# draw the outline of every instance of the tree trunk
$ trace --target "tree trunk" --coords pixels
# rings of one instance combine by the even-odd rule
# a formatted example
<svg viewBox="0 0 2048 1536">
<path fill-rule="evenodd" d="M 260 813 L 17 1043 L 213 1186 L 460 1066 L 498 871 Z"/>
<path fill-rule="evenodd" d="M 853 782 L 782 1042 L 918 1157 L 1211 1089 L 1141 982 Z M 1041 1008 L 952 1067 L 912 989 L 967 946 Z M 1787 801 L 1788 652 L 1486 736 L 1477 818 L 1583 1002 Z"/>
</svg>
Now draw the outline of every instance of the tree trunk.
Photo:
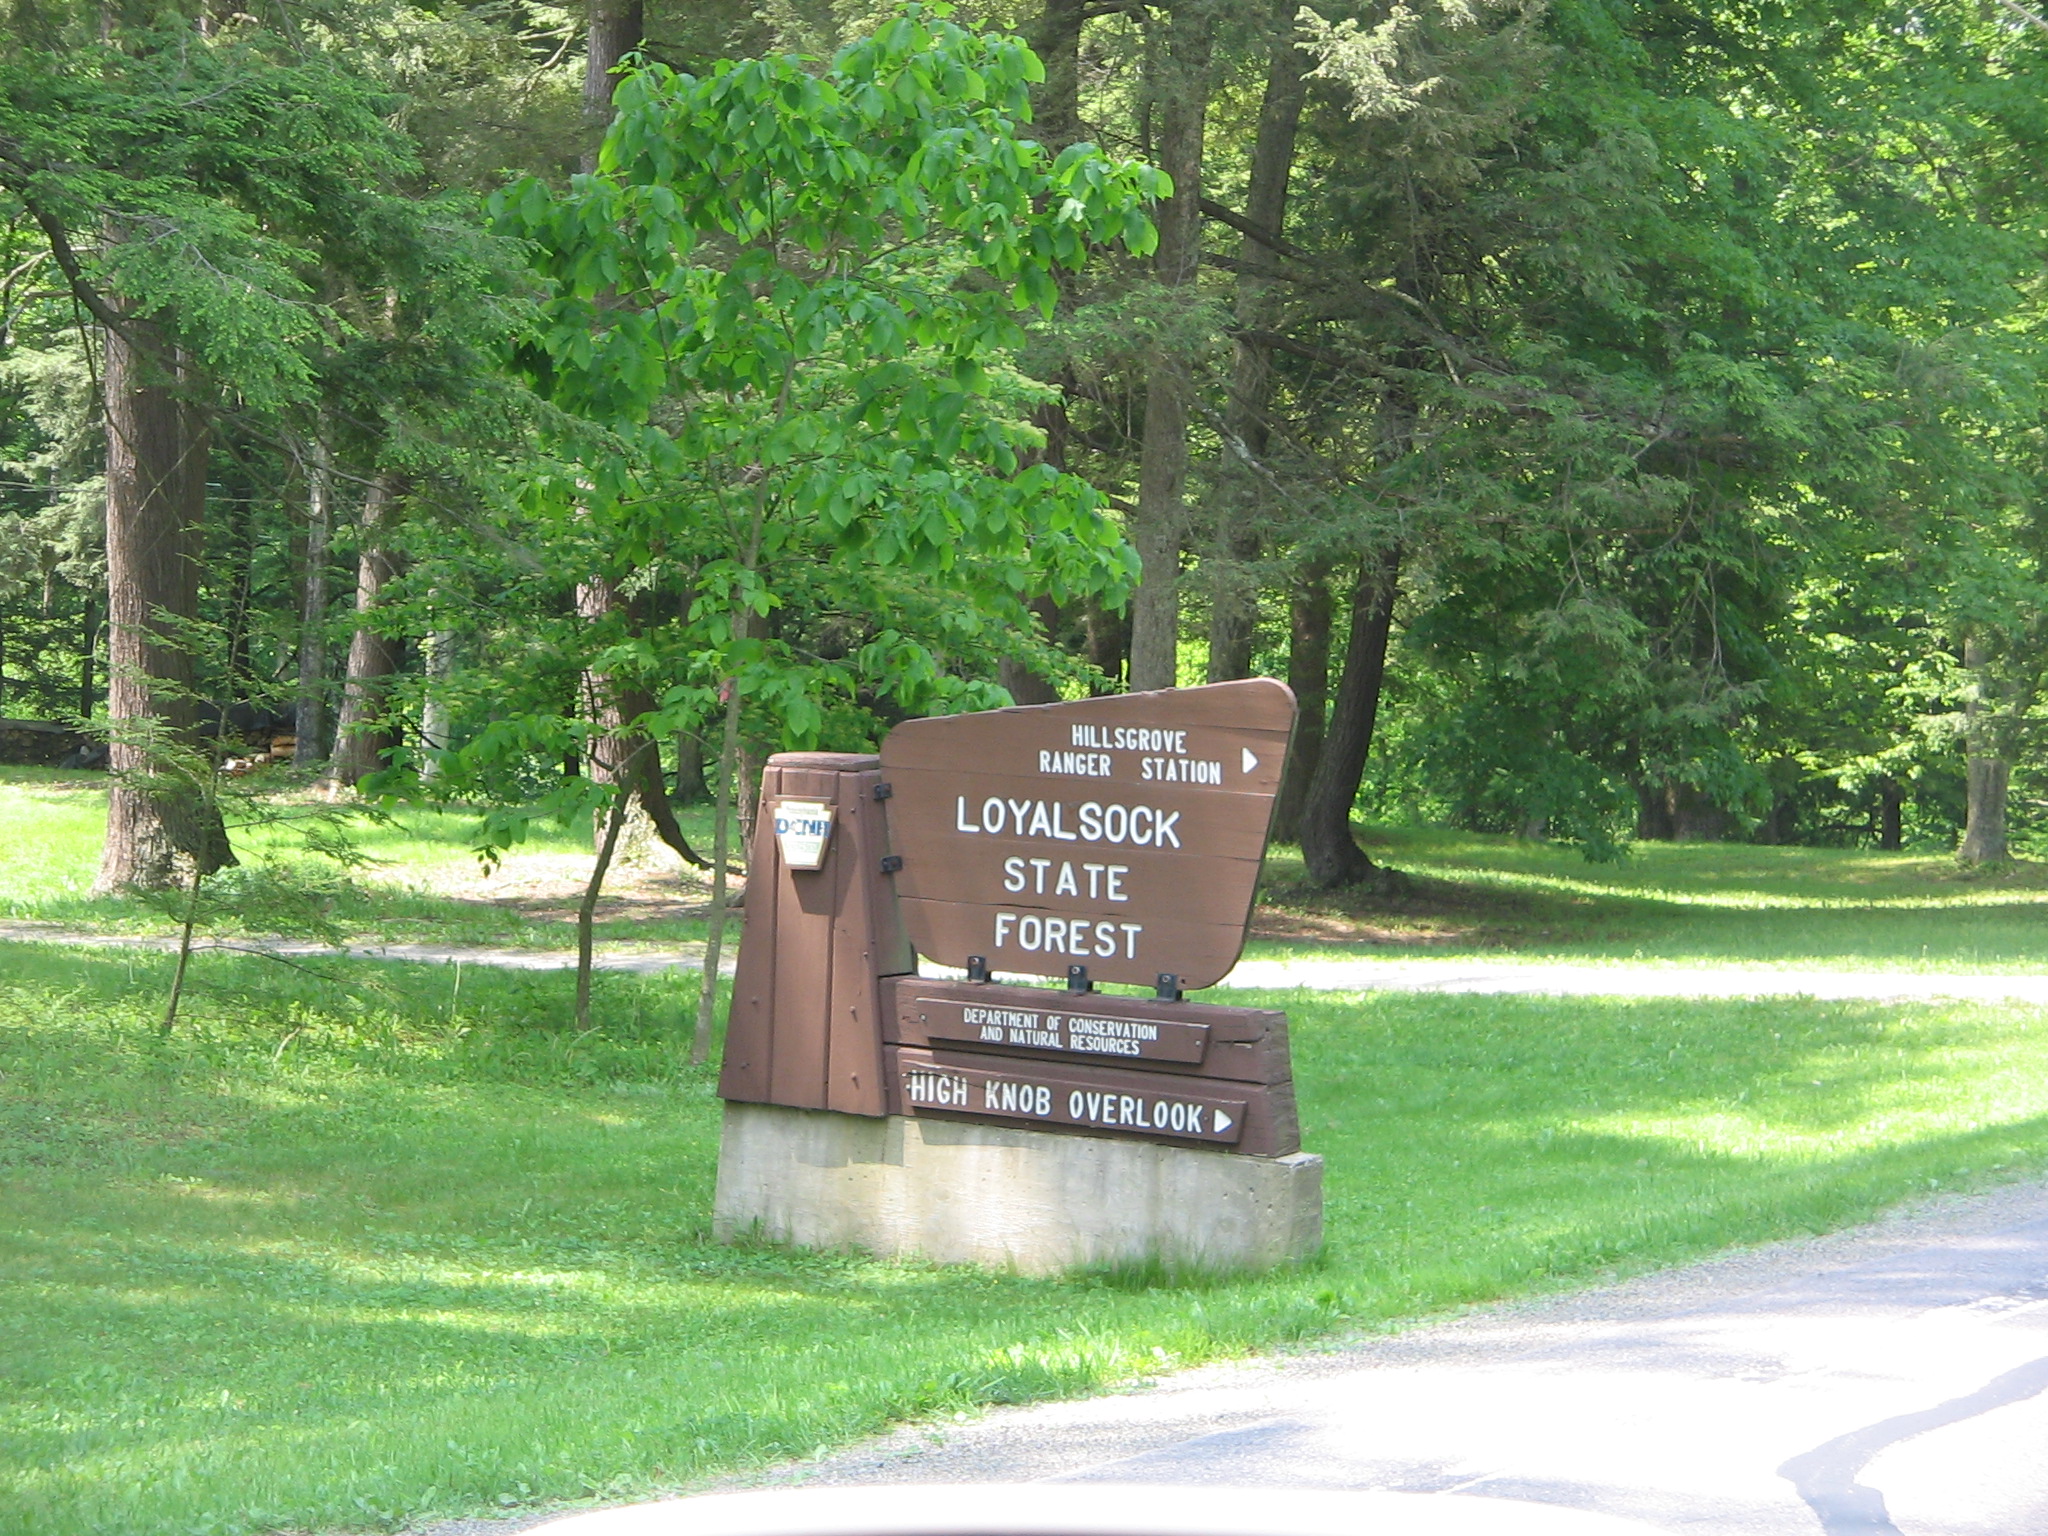
<svg viewBox="0 0 2048 1536">
<path fill-rule="evenodd" d="M 1174 687 L 1178 674 L 1180 560 L 1186 536 L 1184 495 L 1188 456 L 1187 429 L 1189 376 L 1178 340 L 1162 336 L 1146 348 L 1146 400 L 1142 432 L 1137 508 L 1131 520 L 1132 540 L 1141 561 L 1141 581 L 1132 599 L 1130 686 L 1134 691 Z M 1175 6 L 1165 21 L 1166 36 L 1150 86 L 1158 121 L 1157 162 L 1173 181 L 1173 193 L 1154 210 L 1159 232 L 1155 279 L 1169 295 L 1191 287 L 1199 264 L 1201 174 L 1206 107 L 1211 81 L 1214 17 L 1208 4 L 1197 2 Z"/>
<path fill-rule="evenodd" d="M 102 896 L 128 889 L 165 889 L 234 862 L 217 806 L 204 795 L 188 761 L 181 774 L 172 748 L 194 748 L 194 658 L 178 624 L 196 620 L 208 452 L 207 424 L 197 407 L 180 397 L 169 339 L 160 325 L 131 315 L 124 330 L 106 332 L 103 376 L 106 421 L 107 553 L 111 783 L 107 832 L 93 893 Z M 83 681 L 90 682 L 91 654 L 89 607 Z"/>
<path fill-rule="evenodd" d="M 750 851 L 754 842 L 759 803 L 759 788 L 769 753 L 758 744 L 742 738 L 737 749 L 736 767 L 737 779 L 735 791 L 738 795 L 737 815 L 742 836 L 741 847 Z"/>
<path fill-rule="evenodd" d="M 1301 812 L 1300 843 L 1311 882 L 1325 888 L 1360 884 L 1372 880 L 1383 895 L 1399 888 L 1399 877 L 1374 865 L 1353 838 L 1350 820 L 1374 731 L 1399 580 L 1401 551 L 1398 545 L 1381 556 L 1362 560 L 1351 602 L 1351 626 L 1343 667 L 1319 761 Z"/>
<path fill-rule="evenodd" d="M 626 819 L 628 791 L 620 790 L 613 798 L 603 819 L 592 871 L 579 904 L 577 916 L 577 955 L 574 1014 L 578 1031 L 587 1033 L 591 1027 L 590 1007 L 594 952 L 594 924 L 596 907 Z M 617 765 L 622 777 L 628 777 L 641 767 L 640 757 Z M 651 742 L 640 749 L 641 757 L 652 753 Z"/>
<path fill-rule="evenodd" d="M 323 422 L 310 446 L 306 464 L 307 486 L 307 523 L 294 721 L 295 731 L 294 766 L 307 767 L 320 762 L 325 720 L 327 585 L 328 547 L 331 533 L 333 480 L 331 460 Z"/>
<path fill-rule="evenodd" d="M 1684 781 L 1673 781 L 1667 784 L 1665 793 L 1671 813 L 1673 837 L 1679 842 L 1716 842 L 1725 840 L 1734 826 L 1732 815 L 1696 786 Z"/>
<path fill-rule="evenodd" d="M 1261 554 L 1260 490 L 1242 464 L 1230 478 L 1239 492 L 1222 500 L 1225 522 L 1213 561 L 1208 680 L 1216 683 L 1249 676 L 1257 623 L 1257 587 L 1249 569 Z M 1285 0 L 1277 22 L 1246 193 L 1245 218 L 1256 227 L 1277 237 L 1282 232 L 1299 122 L 1305 100 L 1308 59 L 1291 40 L 1292 0 Z M 1264 458 L 1270 437 L 1267 421 L 1271 395 L 1271 348 L 1242 334 L 1236 341 L 1226 426 L 1254 457 Z M 1269 317 L 1271 280 L 1247 270 L 1238 276 L 1235 303 L 1238 324 L 1246 333 L 1262 329 Z M 1249 263 L 1269 265 L 1273 255 L 1247 236 L 1240 244 L 1240 256 Z"/>
<path fill-rule="evenodd" d="M 427 635 L 424 645 L 425 690 L 422 704 L 420 734 L 420 779 L 429 784 L 439 774 L 439 763 L 430 752 L 450 747 L 451 721 L 448 688 L 453 672 L 456 637 L 452 631 L 436 630 Z"/>
<path fill-rule="evenodd" d="M 1333 611 L 1328 572 L 1316 567 L 1300 575 L 1291 598 L 1288 682 L 1297 700 L 1297 721 L 1276 803 L 1273 837 L 1282 842 L 1299 843 L 1302 808 L 1321 758 L 1325 732 Z"/>
<path fill-rule="evenodd" d="M 1080 42 L 1089 0 L 1046 0 L 1030 32 L 1030 42 L 1044 69 L 1044 79 L 1033 90 L 1033 136 L 1054 155 L 1084 137 L 1079 115 Z M 1045 437 L 1037 459 L 1065 471 L 1070 430 L 1067 404 L 1076 383 L 1072 369 L 1062 368 L 1053 382 L 1059 393 L 1034 409 L 1032 420 Z M 998 680 L 1018 705 L 1056 702 L 1058 695 L 1051 682 L 1015 661 L 999 661 Z M 1061 622 L 1057 604 L 1047 595 L 1032 602 L 1050 637 Z M 1075 274 L 1060 268 L 1053 273 L 1064 305 L 1074 292 Z"/>
<path fill-rule="evenodd" d="M 372 626 L 384 585 L 398 573 L 389 545 L 391 507 L 398 492 L 395 475 L 387 471 L 376 474 L 366 491 L 362 515 L 355 604 L 357 619 L 350 646 L 330 776 L 335 785 L 352 787 L 382 764 L 384 754 L 398 739 L 383 720 L 390 680 L 398 670 L 398 646 Z"/>
<path fill-rule="evenodd" d="M 1059 693 L 1050 680 L 1028 668 L 1023 662 L 1003 657 L 998 663 L 998 679 L 1017 705 L 1033 705 L 1053 703 L 1059 700 Z M 1030 606 L 1048 637 L 1056 633 L 1060 620 L 1057 606 L 1048 596 L 1033 600 Z"/>
<path fill-rule="evenodd" d="M 626 864 L 640 861 L 648 852 L 657 831 L 647 796 L 632 793 L 650 771 L 663 805 L 667 802 L 657 752 L 640 750 L 649 744 L 644 734 L 624 729 L 626 721 L 641 711 L 629 708 L 614 680 L 594 673 L 584 674 L 583 689 L 590 717 L 603 736 L 593 741 L 587 771 L 593 782 L 620 784 L 622 798 L 630 796 L 618 838 Z M 581 162 L 585 173 L 596 170 L 596 143 L 611 120 L 616 80 L 611 71 L 642 41 L 644 22 L 641 0 L 590 0 L 582 104 L 592 141 Z M 615 583 L 601 575 L 577 585 L 576 602 L 578 616 L 595 627 L 624 608 Z M 607 829 L 593 824 L 594 847 L 603 845 Z"/>
<path fill-rule="evenodd" d="M 676 768 L 671 798 L 673 803 L 681 805 L 698 805 L 711 799 L 711 791 L 704 767 L 704 746 L 701 738 L 689 732 L 676 732 L 673 744 L 676 757 Z"/>
<path fill-rule="evenodd" d="M 1087 11 L 1087 0 L 1046 0 L 1035 27 L 1031 29 L 1030 42 L 1044 69 L 1044 79 L 1033 92 L 1034 136 L 1055 154 L 1082 137 L 1079 119 L 1079 68 L 1080 38 Z"/>
<path fill-rule="evenodd" d="M 594 782 L 617 785 L 632 802 L 625 814 L 619 843 L 621 862 L 631 863 L 645 857 L 657 839 L 687 863 L 702 868 L 705 860 L 687 842 L 673 814 L 658 752 L 636 721 L 653 712 L 656 704 L 648 691 L 605 674 L 585 673 L 586 707 L 599 732 L 584 770 Z M 595 623 L 614 613 L 627 613 L 627 606 L 614 584 L 600 577 L 578 585 L 577 596 L 578 614 Z M 602 840 L 605 830 L 593 824 L 593 844 Z"/>
<path fill-rule="evenodd" d="M 90 720 L 96 712 L 99 701 L 97 688 L 95 663 L 98 638 L 98 618 L 93 597 L 89 591 L 84 597 L 81 621 L 78 715 L 81 721 Z"/>
<path fill-rule="evenodd" d="M 223 704 L 250 704 L 255 691 L 250 662 L 250 622 L 252 606 L 255 543 L 253 508 L 253 484 L 239 453 L 232 453 L 232 471 L 223 478 L 228 520 L 228 582 L 230 590 L 225 671 L 229 696 Z"/>
<path fill-rule="evenodd" d="M 1638 801 L 1638 813 L 1635 835 L 1638 840 L 1671 841 L 1676 836 L 1672 811 L 1663 784 L 1638 780 L 1634 786 Z"/>
<path fill-rule="evenodd" d="M 1887 776 L 1879 781 L 1878 847 L 1882 851 L 1896 852 L 1902 849 L 1902 821 L 1903 791 L 1897 781 Z"/>
<path fill-rule="evenodd" d="M 596 169 L 596 142 L 610 124 L 616 80 L 612 72 L 626 54 L 641 46 L 644 30 L 643 7 L 639 0 L 590 0 L 585 68 L 582 90 L 583 110 L 592 134 L 592 147 L 583 155 L 582 168 L 587 173 Z"/>
<path fill-rule="evenodd" d="M 1967 793 L 1966 827 L 1957 857 L 1968 864 L 2003 863 L 2010 858 L 2007 831 L 2007 807 L 2010 772 L 1993 709 L 1988 707 L 1990 651 L 1974 634 L 1965 640 L 1963 665 L 1972 676 L 1965 702 L 1965 730 Z"/>
<path fill-rule="evenodd" d="M 1102 673 L 1111 691 L 1121 690 L 1128 672 L 1131 627 L 1128 607 L 1122 612 L 1111 611 L 1094 597 L 1085 600 L 1082 615 L 1087 660 Z"/>
</svg>

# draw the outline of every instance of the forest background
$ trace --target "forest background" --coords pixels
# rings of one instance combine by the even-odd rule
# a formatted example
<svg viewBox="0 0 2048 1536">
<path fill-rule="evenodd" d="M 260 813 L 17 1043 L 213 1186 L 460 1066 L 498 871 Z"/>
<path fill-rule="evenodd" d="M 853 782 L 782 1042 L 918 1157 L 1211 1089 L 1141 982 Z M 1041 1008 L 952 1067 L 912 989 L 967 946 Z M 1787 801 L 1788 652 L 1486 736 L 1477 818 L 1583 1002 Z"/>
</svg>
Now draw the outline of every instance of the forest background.
<svg viewBox="0 0 2048 1536">
<path fill-rule="evenodd" d="M 95 722 L 133 788 L 116 790 L 101 887 L 163 884 L 233 857 L 190 763 L 279 743 L 323 782 L 480 805 L 494 847 L 536 816 L 591 814 L 605 849 L 658 837 L 695 863 L 675 802 L 746 809 L 760 760 L 782 747 L 864 748 L 903 715 L 1272 674 L 1294 686 L 1303 712 L 1277 825 L 1320 885 L 1396 884 L 1357 844 L 1352 817 L 1511 832 L 1615 857 L 1634 838 L 1945 848 L 1993 864 L 2044 839 L 2043 237 L 2048 237 L 2048 22 L 2020 3 L 1440 1 L 1409 5 L 1023 0 L 917 13 L 858 3 L 188 6 L 14 3 L 0 81 L 0 715 Z M 858 104 L 858 71 L 888 71 L 890 99 Z M 893 150 L 846 169 L 854 130 Z M 1027 104 L 1035 159 L 1005 150 Z M 983 34 L 1021 33 L 1038 68 Z"/>
</svg>

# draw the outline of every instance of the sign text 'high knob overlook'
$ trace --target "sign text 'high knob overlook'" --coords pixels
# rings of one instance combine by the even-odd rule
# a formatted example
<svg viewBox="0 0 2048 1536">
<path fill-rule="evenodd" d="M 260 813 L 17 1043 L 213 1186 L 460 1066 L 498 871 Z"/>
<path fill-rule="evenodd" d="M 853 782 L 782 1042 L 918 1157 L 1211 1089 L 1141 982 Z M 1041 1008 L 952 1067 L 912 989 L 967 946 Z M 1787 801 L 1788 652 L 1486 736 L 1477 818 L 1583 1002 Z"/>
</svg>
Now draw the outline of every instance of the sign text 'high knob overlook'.
<svg viewBox="0 0 2048 1536">
<path fill-rule="evenodd" d="M 909 721 L 893 729 L 881 748 L 895 886 L 905 932 L 916 950 L 943 965 L 1062 977 L 1079 965 L 1091 980 L 1196 989 L 1221 981 L 1241 952 L 1295 711 L 1291 690 L 1270 678 Z"/>
</svg>

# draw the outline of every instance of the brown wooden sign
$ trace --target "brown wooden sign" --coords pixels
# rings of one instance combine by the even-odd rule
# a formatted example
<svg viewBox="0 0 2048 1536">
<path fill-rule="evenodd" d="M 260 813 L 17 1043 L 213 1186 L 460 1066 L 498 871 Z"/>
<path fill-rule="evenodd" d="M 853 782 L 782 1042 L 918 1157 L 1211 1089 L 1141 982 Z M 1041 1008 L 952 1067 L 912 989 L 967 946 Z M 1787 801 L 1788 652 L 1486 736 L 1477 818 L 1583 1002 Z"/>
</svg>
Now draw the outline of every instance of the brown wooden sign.
<svg viewBox="0 0 2048 1536">
<path fill-rule="evenodd" d="M 1171 1003 L 1142 998 L 1019 985 L 981 984 L 905 976 L 884 983 L 893 991 L 885 1013 L 886 1040 L 893 1043 L 1001 1054 L 1020 1053 L 1098 1061 L 1103 1065 L 1163 1071 L 1275 1086 L 1292 1080 L 1285 1014 L 1277 1010 L 1236 1008 L 1189 1001 Z M 1108 1038 L 1121 1042 L 1113 1052 L 1086 1048 Z M 1005 1038 L 998 1042 L 983 1031 L 1000 1027 Z M 1048 1044 L 1038 1036 L 1049 1036 L 1066 1043 Z M 1193 1039 L 1201 1042 L 1200 1055 L 1191 1049 Z M 1159 1037 L 1146 1038 L 1155 1026 Z"/>
<path fill-rule="evenodd" d="M 1157 1074 L 1099 1074 L 1047 1062 L 943 1054 L 892 1046 L 899 1113 L 951 1115 L 1045 1127 L 1068 1127 L 1087 1131 L 1236 1146 L 1245 1138 L 1249 1095 L 1219 1092 L 1220 1085 Z"/>
<path fill-rule="evenodd" d="M 1113 1006 L 1090 1006 L 1115 1001 L 1084 994 L 1068 1003 L 1061 992 L 1042 992 L 1043 1002 L 1029 997 L 917 998 L 924 1034 L 931 1042 L 986 1047 L 991 1046 L 1078 1056 L 1191 1064 L 1200 1062 L 1207 1048 L 1208 1025 L 1181 1021 L 1134 1018 Z"/>
<path fill-rule="evenodd" d="M 1168 972 L 1186 989 L 1211 986 L 1231 970 L 1241 950 L 1294 715 L 1293 694 L 1276 680 L 1256 680 L 910 721 L 892 731 L 881 749 L 892 853 L 902 861 L 894 876 L 905 928 L 915 949 L 941 963 L 965 967 L 977 955 L 993 970 L 1061 977 L 1078 964 L 1095 980 L 1149 985 Z"/>
<path fill-rule="evenodd" d="M 1240 1152 L 1273 1157 L 1299 1151 L 1300 1140 L 1285 1016 L 1279 1011 L 1068 992 L 1044 987 L 942 981 L 906 976 L 885 981 L 892 1113 L 974 1119 L 1229 1145 Z M 1173 1104 L 1220 1106 L 1236 1129 L 1210 1117 L 1197 1132 L 1191 1110 Z M 912 1085 L 904 1075 L 913 1067 L 944 1071 Z M 1138 1105 L 1167 1104 L 1164 1112 L 1123 1108 L 1126 1096 Z"/>
</svg>

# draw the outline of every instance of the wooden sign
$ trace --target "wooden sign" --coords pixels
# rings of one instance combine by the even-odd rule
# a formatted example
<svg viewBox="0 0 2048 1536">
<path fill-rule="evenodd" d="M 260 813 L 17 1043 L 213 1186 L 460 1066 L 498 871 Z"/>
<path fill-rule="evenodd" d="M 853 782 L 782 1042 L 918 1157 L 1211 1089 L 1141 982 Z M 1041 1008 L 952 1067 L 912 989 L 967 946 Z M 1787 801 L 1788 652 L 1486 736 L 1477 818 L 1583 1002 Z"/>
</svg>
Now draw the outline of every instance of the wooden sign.
<svg viewBox="0 0 2048 1536">
<path fill-rule="evenodd" d="M 1285 1015 L 1278 1011 L 1089 994 L 1011 984 L 948 982 L 903 975 L 884 983 L 892 1001 L 884 1016 L 891 1086 L 890 1113 L 973 1119 L 1228 1145 L 1237 1151 L 1262 1156 L 1283 1156 L 1301 1149 Z M 1173 1104 L 1221 1106 L 1235 1129 L 1210 1117 L 1197 1132 L 1190 1112 Z M 1125 1097 L 1139 1105 L 1168 1104 L 1163 1116 L 1151 1108 L 1124 1114 Z M 911 1083 L 905 1074 L 913 1068 L 940 1073 Z"/>
<path fill-rule="evenodd" d="M 1237 1145 L 1245 1136 L 1248 1098 L 1219 1094 L 1212 1085 L 1172 1076 L 1124 1074 L 1112 1079 L 1026 1059 L 1004 1062 L 987 1057 L 943 1056 L 906 1047 L 892 1048 L 902 1114 L 928 1112 L 1162 1139 Z"/>
<path fill-rule="evenodd" d="M 1248 1083 L 1275 1085 L 1291 1081 L 1291 1061 L 1285 1014 L 1278 1010 L 1238 1008 L 1191 1001 L 1173 1002 L 1098 993 L 1079 995 L 1045 987 L 963 982 L 908 976 L 890 979 L 892 998 L 885 1010 L 885 1038 L 891 1043 L 989 1052 L 1043 1054 L 1071 1058 L 1100 1058 L 1103 1065 L 1168 1071 Z M 1160 1029 L 1159 1041 L 1143 1040 L 1139 1054 L 1093 1052 L 1049 1045 L 1027 1037 L 1045 1033 L 1069 1042 L 1075 1037 L 1066 1025 L 1044 1028 L 1054 1017 L 1064 1021 L 1077 1013 L 1087 1020 L 1113 1021 L 1112 1030 L 1152 1024 Z M 1083 1042 L 1104 1038 L 1110 1031 L 1084 1021 L 1078 1033 Z M 986 1024 L 1001 1019 L 1005 1038 L 999 1043 L 981 1033 Z M 1011 1031 L 1010 1015 L 1037 1017 L 1041 1024 Z M 1172 1042 L 1199 1038 L 1204 1046 L 1199 1056 Z"/>
<path fill-rule="evenodd" d="M 924 1034 L 930 1041 L 1118 1059 L 1134 1059 L 1185 1064 L 1199 1063 L 1205 1053 L 1209 1031 L 1207 1024 L 1131 1017 L 1113 1005 L 1122 1000 L 1083 995 L 1070 999 L 1060 992 L 1039 990 L 1036 996 L 988 996 L 970 999 L 922 997 L 916 1000 Z M 1018 994 L 1026 989 L 1002 988 L 1003 993 Z"/>
<path fill-rule="evenodd" d="M 1241 952 L 1294 715 L 1293 694 L 1279 681 L 1255 680 L 909 721 L 892 731 L 881 748 L 892 853 L 902 861 L 893 876 L 905 929 L 915 949 L 941 963 L 964 967 L 978 955 L 991 970 L 1062 977 L 1079 964 L 1092 980 L 1152 985 L 1168 973 L 1186 990 L 1210 986 L 1227 974 Z"/>
</svg>

